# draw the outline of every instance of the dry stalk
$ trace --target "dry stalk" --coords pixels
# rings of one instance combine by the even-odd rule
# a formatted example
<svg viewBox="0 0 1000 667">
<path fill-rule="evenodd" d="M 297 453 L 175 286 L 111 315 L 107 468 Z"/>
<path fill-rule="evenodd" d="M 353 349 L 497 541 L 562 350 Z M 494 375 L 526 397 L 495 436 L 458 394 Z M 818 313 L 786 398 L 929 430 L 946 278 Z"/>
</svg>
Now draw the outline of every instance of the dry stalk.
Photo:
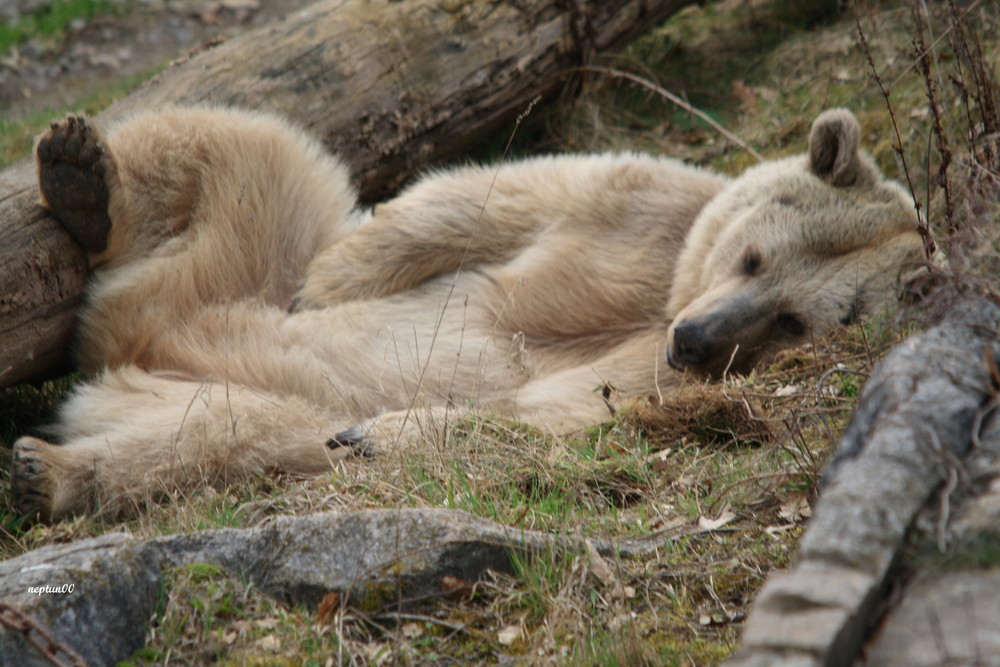
<svg viewBox="0 0 1000 667">
<path fill-rule="evenodd" d="M 625 79 L 649 89 L 702 120 L 734 144 L 746 151 L 759 161 L 763 162 L 765 158 L 742 139 L 725 128 L 706 113 L 695 107 L 682 98 L 662 87 L 655 84 L 647 79 L 625 71 L 613 68 L 590 65 L 585 65 L 577 69 L 596 72 L 615 77 Z"/>
<path fill-rule="evenodd" d="M 937 246 L 931 235 L 928 224 L 922 212 L 922 207 L 917 197 L 904 151 L 902 139 L 892 103 L 890 99 L 891 91 L 886 88 L 876 66 L 862 26 L 859 19 L 856 23 L 860 44 L 869 64 L 873 78 L 877 84 L 887 107 L 896 138 L 893 148 L 901 162 L 909 190 L 912 196 L 918 220 L 918 231 L 922 239 L 926 259 L 930 263 L 936 251 Z"/>
<path fill-rule="evenodd" d="M 953 238 L 959 228 L 955 215 L 952 189 L 948 177 L 948 170 L 952 161 L 952 154 L 941 123 L 941 110 L 938 100 L 938 88 L 932 72 L 931 56 L 933 47 L 926 46 L 925 32 L 928 26 L 925 21 L 929 19 L 916 3 L 912 8 L 912 15 L 917 34 L 913 39 L 915 62 L 915 68 L 923 79 L 930 110 L 932 115 L 932 135 L 936 140 L 939 156 L 939 161 L 936 178 L 937 185 L 942 188 L 945 201 L 945 209 L 944 218 L 949 238 Z M 930 175 L 930 151 L 928 150 L 927 158 L 928 184 L 928 202 L 930 198 L 930 186 L 932 182 Z"/>
</svg>

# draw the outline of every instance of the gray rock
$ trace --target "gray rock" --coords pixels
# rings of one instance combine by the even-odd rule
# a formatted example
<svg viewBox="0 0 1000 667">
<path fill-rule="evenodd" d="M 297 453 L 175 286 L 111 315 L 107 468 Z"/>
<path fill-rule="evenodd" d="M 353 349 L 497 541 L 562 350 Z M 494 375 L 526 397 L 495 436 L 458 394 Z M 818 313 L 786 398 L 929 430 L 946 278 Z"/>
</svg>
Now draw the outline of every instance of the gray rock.
<svg viewBox="0 0 1000 667">
<path fill-rule="evenodd" d="M 158 588 L 164 570 L 195 562 L 212 563 L 251 582 L 270 595 L 288 603 L 314 605 L 331 590 L 356 601 L 405 603 L 441 594 L 442 579 L 449 576 L 472 582 L 489 570 L 511 572 L 513 552 L 536 553 L 552 549 L 581 548 L 583 541 L 514 529 L 460 512 L 440 509 L 405 510 L 378 510 L 280 518 L 260 528 L 212 530 L 139 542 L 119 533 L 63 546 L 46 547 L 0 563 L 0 602 L 16 606 L 48 627 L 54 636 L 82 655 L 90 665 L 107 665 L 126 658 L 144 643 L 148 622 L 156 605 Z M 4 665 L 50 665 L 23 637 L 0 624 L 0 662 Z M 32 595 L 28 587 L 74 585 L 73 592 Z M 613 548 L 604 543 L 597 548 L 607 556 Z"/>
<path fill-rule="evenodd" d="M 82 656 L 91 666 L 113 664 L 144 645 L 147 623 L 153 612 L 161 573 L 160 566 L 152 553 L 140 548 L 128 535 L 110 534 L 65 545 L 48 546 L 0 563 L 0 602 L 16 606 L 42 623 L 56 639 L 64 642 Z M 53 665 L 22 636 L 0 625 L 0 662 L 4 665 Z"/>
<path fill-rule="evenodd" d="M 161 561 L 174 566 L 194 562 L 210 562 L 242 576 L 273 597 L 288 603 L 312 605 L 333 590 L 357 598 L 389 592 L 406 600 L 440 594 L 441 580 L 445 575 L 473 581 L 488 569 L 511 572 L 510 554 L 513 549 L 535 551 L 560 545 L 552 536 L 513 529 L 460 512 L 440 509 L 408 509 L 404 510 L 378 510 L 281 518 L 259 529 L 205 531 L 191 535 L 151 540 L 146 547 L 158 553 Z"/>
</svg>

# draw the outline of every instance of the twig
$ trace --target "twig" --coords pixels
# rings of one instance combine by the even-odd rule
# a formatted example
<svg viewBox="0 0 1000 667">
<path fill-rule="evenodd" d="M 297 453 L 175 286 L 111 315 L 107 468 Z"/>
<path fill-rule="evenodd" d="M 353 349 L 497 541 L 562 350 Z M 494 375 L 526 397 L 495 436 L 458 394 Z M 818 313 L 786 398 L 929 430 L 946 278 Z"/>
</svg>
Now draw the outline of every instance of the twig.
<svg viewBox="0 0 1000 667">
<path fill-rule="evenodd" d="M 860 20 L 856 20 L 856 24 L 861 45 L 869 64 L 873 77 L 877 84 L 885 101 L 896 137 L 896 142 L 892 147 L 900 158 L 909 189 L 915 208 L 918 220 L 917 228 L 923 242 L 925 257 L 930 264 L 937 247 L 932 237 L 927 223 L 921 211 L 922 207 L 917 198 L 903 149 L 903 144 L 893 108 L 890 99 L 890 91 L 885 87 L 876 67 L 872 54 L 868 46 Z"/>
<path fill-rule="evenodd" d="M 949 237 L 953 237 L 957 230 L 953 198 L 950 184 L 948 180 L 948 170 L 952 160 L 952 155 L 942 128 L 941 119 L 942 114 L 936 93 L 937 89 L 931 70 L 930 48 L 925 46 L 924 32 L 925 26 L 919 11 L 915 6 L 912 13 L 917 35 L 913 42 L 917 56 L 915 70 L 919 64 L 919 71 L 924 80 L 927 97 L 932 116 L 931 135 L 936 139 L 940 158 L 937 173 L 937 182 L 943 190 L 945 202 L 945 210 L 944 215 Z M 930 186 L 930 149 L 927 153 L 928 168 L 928 186 Z M 930 187 L 928 187 L 928 201 L 930 198 Z"/>
<path fill-rule="evenodd" d="M 937 544 L 940 553 L 947 553 L 947 548 L 946 537 L 947 527 L 950 517 L 950 499 L 958 484 L 959 474 L 957 468 L 951 467 L 948 472 L 948 476 L 944 486 L 941 490 L 939 498 L 939 516 L 937 524 Z"/>
<path fill-rule="evenodd" d="M 851 374 L 864 377 L 868 375 L 865 372 L 847 368 L 835 367 L 828 370 L 822 374 L 817 384 L 817 401 L 821 402 L 823 398 L 823 390 L 826 380 L 835 373 Z"/>
<path fill-rule="evenodd" d="M 597 72 L 631 81 L 651 90 L 704 121 L 734 144 L 746 151 L 762 163 L 765 159 L 762 155 L 737 136 L 725 128 L 706 113 L 698 109 L 680 97 L 642 77 L 619 69 L 590 65 L 583 65 L 576 69 Z"/>
<path fill-rule="evenodd" d="M 930 45 L 926 47 L 927 51 L 933 50 L 935 46 L 949 35 L 959 25 L 957 20 L 952 25 L 933 41 Z M 962 19 L 981 4 L 983 0 L 974 0 L 962 13 L 958 18 Z M 910 68 L 907 68 L 888 85 L 890 89 L 895 87 L 908 73 Z M 916 54 L 917 59 L 926 56 L 926 52 L 921 51 Z M 912 68 L 916 66 L 917 60 L 910 64 Z"/>
<path fill-rule="evenodd" d="M 429 616 L 402 612 L 388 612 L 375 615 L 371 617 L 380 620 L 408 621 L 434 623 L 455 632 L 464 632 L 466 629 L 466 625 L 453 623 Z"/>
<path fill-rule="evenodd" d="M 930 449 L 939 456 L 948 470 L 946 479 L 939 496 L 939 515 L 936 528 L 938 548 L 941 553 L 946 553 L 946 532 L 950 514 L 951 497 L 957 487 L 959 480 L 969 482 L 969 475 L 962 463 L 941 441 L 936 431 L 928 426 L 923 428 L 930 441 Z"/>
</svg>

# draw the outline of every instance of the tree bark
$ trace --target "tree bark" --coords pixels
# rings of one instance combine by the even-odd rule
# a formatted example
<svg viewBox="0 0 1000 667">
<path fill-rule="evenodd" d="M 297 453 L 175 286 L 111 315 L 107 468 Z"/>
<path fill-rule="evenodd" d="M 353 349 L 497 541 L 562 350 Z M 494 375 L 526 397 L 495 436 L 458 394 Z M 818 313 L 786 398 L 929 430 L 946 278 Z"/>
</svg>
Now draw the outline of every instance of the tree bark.
<svg viewBox="0 0 1000 667">
<path fill-rule="evenodd" d="M 538 98 L 548 96 L 573 79 L 573 68 L 596 55 L 609 53 L 695 0 L 513 0 L 506 2 L 479 0 L 322 0 L 291 16 L 183 59 L 98 116 L 99 124 L 121 119 L 136 111 L 173 104 L 217 104 L 269 110 L 290 117 L 314 133 L 351 165 L 364 200 L 374 200 L 391 191 L 420 168 L 462 152 L 524 113 Z M 81 302 L 87 274 L 85 254 L 63 230 L 37 206 L 33 165 L 23 160 L 0 175 L 0 387 L 49 376 L 66 368 L 76 306 Z"/>
<path fill-rule="evenodd" d="M 876 368 L 826 470 L 819 500 L 805 535 L 799 542 L 796 562 L 786 570 L 771 572 L 744 627 L 741 651 L 728 663 L 729 667 L 754 667 L 779 664 L 853 665 L 861 654 L 862 643 L 888 608 L 885 591 L 892 589 L 899 595 L 911 584 L 890 586 L 919 513 L 931 503 L 956 509 L 975 495 L 988 467 L 995 465 L 996 421 L 994 415 L 1000 381 L 996 361 L 1000 356 L 1000 306 L 992 298 L 960 296 L 954 291 L 955 302 L 940 323 L 896 346 Z M 944 492 L 943 500 L 933 496 L 943 481 L 953 476 L 954 487 Z M 964 606 L 961 612 L 943 607 L 938 613 L 967 613 L 974 627 L 976 610 Z"/>
</svg>

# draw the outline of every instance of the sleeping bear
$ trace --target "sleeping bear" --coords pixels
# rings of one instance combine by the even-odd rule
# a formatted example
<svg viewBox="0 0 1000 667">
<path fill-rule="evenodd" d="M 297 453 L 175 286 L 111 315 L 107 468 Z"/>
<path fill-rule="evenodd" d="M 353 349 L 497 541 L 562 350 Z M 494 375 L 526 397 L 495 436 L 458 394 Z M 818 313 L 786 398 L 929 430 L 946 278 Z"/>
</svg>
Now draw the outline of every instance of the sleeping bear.
<svg viewBox="0 0 1000 667">
<path fill-rule="evenodd" d="M 176 108 L 143 114 L 108 129 L 76 115 L 56 124 L 35 143 L 41 201 L 89 252 L 93 275 L 79 321 L 76 359 L 86 378 L 61 409 L 49 442 L 26 436 L 15 443 L 12 491 L 17 510 L 49 520 L 80 512 L 121 512 L 195 484 L 225 484 L 258 472 L 316 473 L 351 455 L 417 443 L 421 428 L 475 411 L 518 420 L 559 435 L 609 420 L 609 405 L 660 390 L 666 402 L 682 374 L 744 373 L 783 347 L 793 346 L 889 301 L 901 271 L 924 257 L 914 207 L 898 184 L 886 180 L 859 146 L 859 123 L 846 109 L 827 110 L 813 122 L 807 154 L 759 164 L 734 180 L 669 159 L 634 153 L 540 157 L 496 166 L 468 166 L 431 172 L 390 201 L 368 210 L 358 205 L 346 166 L 303 132 L 273 115 L 218 108 Z"/>
</svg>

